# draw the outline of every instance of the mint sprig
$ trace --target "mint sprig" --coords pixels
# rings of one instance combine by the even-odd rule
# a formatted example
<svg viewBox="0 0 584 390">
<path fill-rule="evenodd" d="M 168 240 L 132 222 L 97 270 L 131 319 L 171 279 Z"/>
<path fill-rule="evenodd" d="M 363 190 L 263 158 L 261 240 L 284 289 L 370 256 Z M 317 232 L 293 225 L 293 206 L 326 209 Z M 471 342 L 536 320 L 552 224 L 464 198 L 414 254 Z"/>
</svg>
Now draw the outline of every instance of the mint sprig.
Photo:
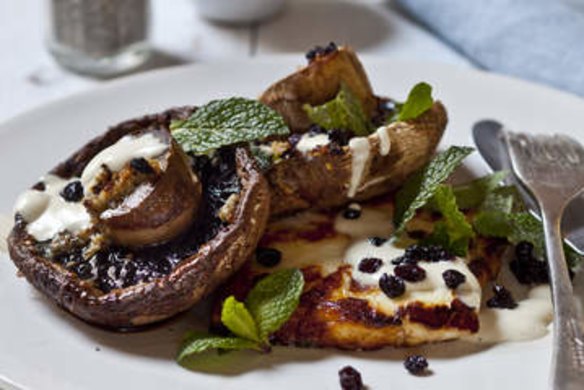
<svg viewBox="0 0 584 390">
<path fill-rule="evenodd" d="M 245 339 L 252 341 L 260 342 L 258 327 L 255 320 L 252 316 L 243 302 L 239 302 L 234 296 L 229 296 L 223 303 L 221 318 L 222 323 L 233 333 L 239 337 Z"/>
<path fill-rule="evenodd" d="M 176 359 L 180 362 L 193 355 L 205 352 L 211 349 L 224 350 L 234 350 L 251 349 L 261 351 L 257 342 L 235 337 L 227 337 L 215 336 L 202 332 L 191 332 L 186 337 L 179 351 Z"/>
<path fill-rule="evenodd" d="M 464 158 L 470 154 L 474 149 L 469 147 L 452 146 L 447 150 L 440 153 L 424 167 L 408 179 L 403 186 L 398 192 L 396 196 L 394 219 L 394 225 L 396 228 L 396 234 L 400 234 L 405 228 L 407 222 L 413 218 L 417 210 L 425 205 L 434 195 L 439 186 L 443 183 L 460 164 Z"/>
<path fill-rule="evenodd" d="M 254 319 L 257 321 L 260 338 L 263 342 L 267 342 L 268 335 L 279 329 L 289 318 L 292 312 L 298 305 L 304 284 L 302 273 L 294 269 L 292 270 L 284 270 L 271 275 L 258 283 L 249 294 L 246 299 L 246 305 Z"/>
<path fill-rule="evenodd" d="M 492 210 L 491 211 L 478 213 L 473 222 L 475 229 L 479 234 L 490 237 L 506 238 L 510 243 L 515 245 L 523 241 L 529 242 L 533 245 L 536 256 L 544 260 L 545 256 L 545 243 L 542 223 L 538 220 L 529 212 L 518 212 L 508 213 Z M 575 268 L 584 261 L 584 257 L 564 242 L 564 250 L 569 268 Z"/>
<path fill-rule="evenodd" d="M 427 165 L 407 180 L 396 196 L 394 217 L 395 235 L 402 234 L 408 221 L 413 217 L 419 208 L 424 207 L 442 214 L 442 219 L 434 223 L 433 231 L 423 242 L 427 244 L 439 244 L 454 254 L 461 256 L 466 254 L 471 241 L 476 235 L 506 239 L 511 244 L 527 241 L 533 245 L 535 253 L 541 259 L 545 258 L 544 236 L 542 224 L 531 214 L 525 211 L 525 205 L 516 187 L 501 184 L 507 173 L 497 172 L 461 185 L 453 186 L 442 184 L 473 149 L 454 146 L 439 154 Z M 568 245 L 563 244 L 568 264 L 572 269 L 584 261 L 584 257 Z M 465 215 L 461 210 L 472 211 Z"/>
<path fill-rule="evenodd" d="M 479 207 L 484 202 L 486 197 L 495 189 L 500 186 L 500 184 L 508 175 L 508 171 L 498 171 L 480 178 L 476 179 L 464 184 L 458 185 L 453 187 L 454 194 L 458 205 L 460 209 L 465 210 Z"/>
<path fill-rule="evenodd" d="M 439 244 L 453 254 L 459 256 L 466 256 L 470 241 L 475 235 L 472 225 L 467 221 L 466 217 L 460 210 L 457 204 L 457 200 L 451 186 L 443 185 L 439 185 L 435 192 L 433 198 L 439 212 L 442 214 L 443 220 L 436 223 L 432 234 L 427 238 L 427 242 L 433 244 Z"/>
<path fill-rule="evenodd" d="M 316 124 L 327 130 L 338 129 L 349 130 L 358 136 L 365 136 L 370 134 L 373 130 L 372 126 L 369 119 L 365 113 L 362 105 L 360 101 L 346 84 L 342 83 L 340 89 L 335 98 L 319 106 L 312 106 L 306 103 L 303 108 L 311 121 Z"/>
<path fill-rule="evenodd" d="M 397 114 L 394 116 L 393 121 L 404 121 L 417 118 L 432 107 L 434 101 L 432 97 L 432 87 L 428 84 L 424 82 L 420 82 L 411 89 L 405 102 L 396 104 Z"/>
<path fill-rule="evenodd" d="M 230 337 L 224 337 L 203 333 L 192 333 L 186 338 L 177 355 L 177 361 L 181 363 L 194 356 L 212 349 L 225 350 L 234 350 L 251 349 L 259 351 L 266 351 L 270 349 L 269 335 L 277 331 L 281 326 L 285 324 L 297 308 L 304 286 L 303 273 L 295 268 L 276 272 L 266 277 L 256 284 L 249 293 L 245 303 L 237 300 L 234 296 L 230 296 L 224 301 L 221 314 L 221 322 L 235 335 Z"/>
<path fill-rule="evenodd" d="M 172 135 L 185 151 L 198 155 L 205 154 L 222 147 L 244 142 L 248 142 L 266 139 L 271 136 L 279 136 L 288 134 L 289 130 L 283 119 L 277 112 L 258 101 L 239 97 L 226 98 L 228 99 L 214 100 L 199 108 L 186 120 L 173 122 L 171 126 Z"/>
</svg>

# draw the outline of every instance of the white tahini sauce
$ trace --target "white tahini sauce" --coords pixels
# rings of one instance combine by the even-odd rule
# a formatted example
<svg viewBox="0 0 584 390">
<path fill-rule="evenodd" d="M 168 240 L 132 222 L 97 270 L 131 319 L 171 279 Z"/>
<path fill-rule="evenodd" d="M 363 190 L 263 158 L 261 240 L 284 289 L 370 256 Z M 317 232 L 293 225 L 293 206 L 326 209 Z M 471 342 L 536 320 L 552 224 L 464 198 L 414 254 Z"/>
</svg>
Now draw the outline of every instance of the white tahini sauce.
<svg viewBox="0 0 584 390">
<path fill-rule="evenodd" d="M 370 151 L 370 145 L 368 137 L 357 137 L 350 140 L 349 145 L 352 155 L 351 177 L 349 185 L 348 194 L 349 197 L 354 197 L 360 185 L 369 159 Z"/>
<path fill-rule="evenodd" d="M 392 212 L 390 208 L 380 208 L 362 207 L 360 217 L 356 219 L 347 219 L 343 217 L 341 212 L 335 219 L 335 230 L 351 237 L 351 242 L 346 248 L 343 258 L 343 263 L 352 265 L 352 278 L 363 286 L 378 286 L 380 277 L 385 273 L 392 274 L 395 266 L 390 261 L 403 255 L 405 250 L 394 245 L 391 241 L 387 241 L 380 246 L 376 246 L 371 244 L 367 237 L 376 237 L 389 238 L 393 231 Z M 426 271 L 426 278 L 422 281 L 414 283 L 406 282 L 406 294 L 394 302 L 382 293 L 375 299 L 389 310 L 393 309 L 397 303 L 402 304 L 406 301 L 421 301 L 449 305 L 456 297 L 468 306 L 478 310 L 481 302 L 481 287 L 463 259 L 457 257 L 454 261 L 426 262 L 421 262 L 417 264 Z M 442 276 L 443 272 L 450 269 L 457 270 L 465 275 L 467 281 L 453 291 L 446 286 Z M 374 273 L 364 273 L 358 269 L 361 260 L 368 257 L 374 257 L 383 260 L 383 265 Z"/>
<path fill-rule="evenodd" d="M 377 129 L 375 133 L 379 140 L 380 144 L 380 155 L 385 156 L 389 154 L 390 150 L 391 143 L 389 135 L 389 130 L 388 126 L 382 126 Z"/>
<path fill-rule="evenodd" d="M 406 293 L 398 299 L 402 301 L 419 301 L 428 303 L 449 305 L 456 297 L 470 307 L 479 310 L 481 299 L 481 288 L 477 280 L 468 267 L 463 259 L 457 258 L 451 261 L 427 262 L 419 262 L 418 266 L 425 270 L 426 278 L 419 282 L 412 283 L 406 281 Z M 391 275 L 395 266 L 390 261 L 404 254 L 404 249 L 398 248 L 389 241 L 378 247 L 371 244 L 366 238 L 355 242 L 349 247 L 345 255 L 345 261 L 352 266 L 352 278 L 364 286 L 378 286 L 380 277 L 385 273 Z M 455 290 L 448 289 L 443 279 L 442 272 L 453 269 L 465 274 L 466 281 Z M 367 273 L 359 271 L 358 267 L 361 260 L 368 257 L 374 257 L 382 260 L 383 264 L 376 273 Z"/>
<path fill-rule="evenodd" d="M 548 332 L 548 328 L 553 318 L 551 296 L 549 285 L 541 285 L 533 287 L 519 284 L 510 270 L 508 264 L 504 264 L 496 281 L 507 288 L 512 294 L 518 305 L 515 309 L 488 308 L 484 302 L 479 315 L 480 329 L 478 333 L 467 337 L 467 340 L 482 343 L 490 344 L 505 341 L 523 341 L 536 339 L 545 336 Z M 491 286 L 485 287 L 484 301 L 492 297 Z"/>
<path fill-rule="evenodd" d="M 468 340 L 483 343 L 494 343 L 504 341 L 519 341 L 532 340 L 545 336 L 548 332 L 548 325 L 551 323 L 553 316 L 550 290 L 548 285 L 542 285 L 532 288 L 525 299 L 517 301 L 518 305 L 515 309 L 492 309 L 484 306 L 479 313 L 480 329 L 478 333 L 467 337 Z"/>
<path fill-rule="evenodd" d="M 392 234 L 394 229 L 393 227 L 391 213 L 389 210 L 385 210 L 366 207 L 362 207 L 360 218 L 354 219 L 347 219 L 340 213 L 335 220 L 335 231 L 341 233 L 348 235 L 355 239 L 373 237 L 388 237 Z"/>
<path fill-rule="evenodd" d="M 349 183 L 348 196 L 351 198 L 355 196 L 362 183 L 370 156 L 371 152 L 371 146 L 369 137 L 355 137 L 350 140 L 349 145 L 352 155 L 351 178 Z M 379 154 L 385 156 L 389 154 L 391 147 L 391 143 L 387 126 L 383 126 L 378 128 L 374 134 L 379 139 Z M 389 177 L 376 178 L 374 183 L 364 183 L 365 186 L 369 186 L 389 179 Z"/>
<path fill-rule="evenodd" d="M 78 234 L 91 227 L 91 219 L 82 201 L 76 202 L 67 202 L 60 194 L 61 190 L 72 181 L 79 180 L 79 178 L 63 179 L 54 175 L 48 175 L 40 180 L 45 184 L 45 191 L 28 190 L 18 197 L 15 207 L 15 211 L 21 214 L 27 224 L 26 229 L 36 240 L 41 241 L 49 240 L 61 232 L 66 231 L 74 234 Z M 152 132 L 147 132 L 137 136 L 129 135 L 123 137 L 112 145 L 99 152 L 88 164 L 81 175 L 81 179 L 85 192 L 91 187 L 91 183 L 100 172 L 103 166 L 107 166 L 113 172 L 120 170 L 134 158 L 154 158 L 160 156 L 168 150 L 170 145 Z"/>
<path fill-rule="evenodd" d="M 111 172 L 116 172 L 120 170 L 129 162 L 135 158 L 154 158 L 159 156 L 166 152 L 169 148 L 169 144 L 164 141 L 151 132 L 147 132 L 137 136 L 131 135 L 127 135 L 123 137 L 115 143 L 99 152 L 86 166 L 81 176 L 81 181 L 86 191 L 88 191 L 94 178 L 99 174 L 104 164 Z"/>
<path fill-rule="evenodd" d="M 301 153 L 305 154 L 311 151 L 320 146 L 328 145 L 330 141 L 327 134 L 316 134 L 304 133 L 296 145 L 296 149 Z"/>
<path fill-rule="evenodd" d="M 21 214 L 25 221 L 28 223 L 26 227 L 28 233 L 32 235 L 37 241 L 43 241 L 51 239 L 60 232 L 67 231 L 77 234 L 90 227 L 90 216 L 81 202 L 67 202 L 60 194 L 61 191 L 69 182 L 77 179 L 67 180 L 50 174 L 40 180 L 45 184 L 45 191 L 40 191 L 32 189 L 27 191 L 20 195 L 16 202 L 15 211 Z"/>
<path fill-rule="evenodd" d="M 0 214 L 0 254 L 8 252 L 7 243 L 8 234 L 9 235 L 13 225 L 12 219 L 6 215 Z"/>
</svg>

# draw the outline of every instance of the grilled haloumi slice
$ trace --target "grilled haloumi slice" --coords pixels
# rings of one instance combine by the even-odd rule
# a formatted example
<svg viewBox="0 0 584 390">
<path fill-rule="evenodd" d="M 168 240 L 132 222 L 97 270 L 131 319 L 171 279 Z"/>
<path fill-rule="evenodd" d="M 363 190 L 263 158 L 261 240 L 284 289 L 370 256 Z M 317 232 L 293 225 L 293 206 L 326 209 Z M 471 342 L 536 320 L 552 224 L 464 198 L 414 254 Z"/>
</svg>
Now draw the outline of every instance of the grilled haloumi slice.
<svg viewBox="0 0 584 390">
<path fill-rule="evenodd" d="M 374 349 L 386 346 L 408 346 L 455 339 L 477 332 L 479 328 L 478 312 L 480 305 L 483 286 L 497 275 L 506 246 L 505 242 L 479 237 L 474 241 L 467 257 L 438 261 L 421 261 L 417 264 L 425 271 L 425 278 L 418 282 L 405 282 L 405 293 L 395 298 L 389 298 L 380 287 L 379 280 L 383 274 L 393 275 L 396 265 L 391 261 L 403 255 L 408 240 L 397 242 L 384 240 L 392 234 L 392 200 L 388 198 L 363 205 L 359 219 L 347 219 L 342 213 L 308 211 L 270 224 L 259 246 L 277 249 L 281 254 L 281 262 L 275 267 L 264 267 L 255 259 L 249 261 L 240 272 L 233 277 L 220 294 L 220 299 L 232 294 L 242 301 L 251 287 L 264 275 L 283 268 L 300 268 L 304 274 L 305 288 L 299 305 L 292 317 L 272 338 L 273 343 L 288 345 L 353 349 Z M 408 225 L 408 235 L 419 238 L 432 230 L 433 216 L 428 212 L 422 211 Z M 454 289 L 447 287 L 442 275 L 446 270 L 455 270 L 464 275 L 465 281 Z M 360 264 L 364 258 L 381 259 L 382 265 L 372 273 L 360 271 Z M 220 305 L 216 305 L 213 318 L 214 324 L 219 324 Z"/>
</svg>

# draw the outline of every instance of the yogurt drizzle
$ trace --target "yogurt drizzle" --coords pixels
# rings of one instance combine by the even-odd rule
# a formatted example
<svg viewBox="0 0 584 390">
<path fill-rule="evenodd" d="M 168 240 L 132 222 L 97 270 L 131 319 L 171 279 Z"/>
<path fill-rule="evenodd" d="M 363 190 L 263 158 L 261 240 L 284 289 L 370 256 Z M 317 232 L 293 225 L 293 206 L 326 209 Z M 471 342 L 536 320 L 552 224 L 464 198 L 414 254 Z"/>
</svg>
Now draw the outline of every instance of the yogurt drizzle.
<svg viewBox="0 0 584 390">
<path fill-rule="evenodd" d="M 367 168 L 370 157 L 371 151 L 370 137 L 355 137 L 350 140 L 349 145 L 352 155 L 351 177 L 348 192 L 348 196 L 351 198 L 355 196 L 361 184 Z M 377 129 L 374 135 L 379 141 L 379 153 L 381 156 L 385 156 L 389 154 L 391 145 L 389 135 L 389 128 L 386 126 L 382 126 Z M 367 185 L 365 186 L 373 184 L 368 182 L 363 184 Z M 383 181 L 388 178 L 385 177 L 380 179 Z"/>
<path fill-rule="evenodd" d="M 426 279 L 415 283 L 406 282 L 406 294 L 394 302 L 402 304 L 406 301 L 418 301 L 436 304 L 449 305 L 456 297 L 468 306 L 477 310 L 480 306 L 481 300 L 481 288 L 477 280 L 468 267 L 463 259 L 458 258 L 451 260 L 436 262 L 419 262 L 418 265 L 426 271 Z M 404 249 L 396 247 L 390 240 L 379 246 L 374 246 L 366 239 L 357 239 L 349 246 L 344 256 L 345 262 L 352 266 L 352 278 L 363 286 L 378 286 L 380 277 L 385 273 L 391 275 L 395 266 L 390 261 L 404 254 Z M 448 289 L 442 277 L 443 272 L 451 269 L 457 270 L 466 276 L 466 282 L 454 290 Z M 374 273 L 361 272 L 358 268 L 361 260 L 368 257 L 380 258 L 384 264 Z M 383 296 L 384 306 L 395 306 L 393 301 Z"/>
<path fill-rule="evenodd" d="M 348 197 L 354 197 L 363 179 L 371 153 L 370 137 L 354 137 L 349 142 L 349 146 L 352 156 L 351 171 L 351 175 L 348 192 Z M 316 134 L 304 133 L 296 145 L 296 149 L 303 154 L 306 154 L 318 147 L 329 144 L 330 140 L 327 134 Z M 379 154 L 385 156 L 389 154 L 391 145 L 388 126 L 382 126 L 377 129 L 373 135 L 379 140 Z M 388 180 L 384 176 L 381 181 Z M 367 185 L 371 183 L 364 183 Z"/>
<path fill-rule="evenodd" d="M 548 332 L 548 326 L 551 322 L 553 317 L 552 312 L 551 293 L 548 285 L 541 285 L 530 289 L 526 298 L 518 301 L 518 307 L 512 310 L 504 309 L 492 309 L 485 307 L 482 308 L 479 315 L 479 319 L 481 327 L 478 333 L 467 337 L 467 340 L 480 343 L 494 343 L 504 341 L 522 341 L 536 339 L 545 336 Z"/>
<path fill-rule="evenodd" d="M 349 147 L 351 150 L 352 155 L 351 176 L 348 192 L 348 196 L 351 198 L 355 196 L 358 188 L 361 183 L 367 163 L 369 159 L 370 151 L 370 145 L 368 137 L 357 137 L 351 139 L 349 143 Z"/>
<path fill-rule="evenodd" d="M 57 176 L 49 174 L 41 179 L 45 186 L 45 191 L 29 190 L 22 194 L 18 199 L 15 206 L 16 212 L 20 213 L 24 219 L 28 223 L 26 227 L 28 233 L 32 235 L 37 241 L 43 241 L 51 239 L 60 232 L 67 231 L 76 234 L 89 228 L 91 224 L 91 219 L 89 214 L 81 202 L 67 202 L 59 194 L 64 187 L 70 182 Z"/>
<path fill-rule="evenodd" d="M 382 126 L 377 129 L 375 133 L 379 140 L 380 144 L 380 155 L 385 156 L 389 154 L 391 144 L 389 136 L 389 127 L 387 126 Z"/>
<path fill-rule="evenodd" d="M 119 171 L 129 162 L 135 158 L 154 158 L 163 154 L 169 147 L 169 145 L 150 132 L 137 136 L 127 135 L 123 137 L 115 143 L 99 152 L 86 166 L 81 176 L 81 180 L 86 191 L 88 191 L 94 178 L 99 174 L 103 166 L 107 166 L 110 171 L 115 172 Z"/>
<path fill-rule="evenodd" d="M 77 235 L 91 227 L 91 218 L 82 202 L 66 202 L 59 193 L 65 186 L 79 178 L 65 179 L 49 174 L 40 180 L 45 184 L 45 191 L 31 189 L 20 195 L 16 202 L 15 211 L 21 215 L 27 223 L 26 230 L 38 241 L 43 241 L 51 239 L 61 232 L 66 231 Z M 86 193 L 95 177 L 99 174 L 103 166 L 114 172 L 119 171 L 134 158 L 153 158 L 162 155 L 170 146 L 152 133 L 144 133 L 138 136 L 127 135 L 109 147 L 97 154 L 88 164 L 81 175 L 81 179 Z"/>
<path fill-rule="evenodd" d="M 302 136 L 296 145 L 296 149 L 301 153 L 305 154 L 317 148 L 317 147 L 326 145 L 330 142 L 329 138 L 327 134 L 313 134 L 307 133 L 302 135 Z"/>
</svg>

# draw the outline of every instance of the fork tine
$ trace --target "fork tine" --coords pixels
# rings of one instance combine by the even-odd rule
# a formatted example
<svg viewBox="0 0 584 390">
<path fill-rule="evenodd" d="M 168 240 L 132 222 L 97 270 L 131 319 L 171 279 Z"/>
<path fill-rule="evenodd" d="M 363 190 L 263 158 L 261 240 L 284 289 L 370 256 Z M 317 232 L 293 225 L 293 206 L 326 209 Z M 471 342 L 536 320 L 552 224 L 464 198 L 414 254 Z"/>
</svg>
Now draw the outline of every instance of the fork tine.
<svg viewBox="0 0 584 390">
<path fill-rule="evenodd" d="M 538 141 L 542 150 L 542 152 L 549 161 L 554 161 L 559 162 L 562 166 L 565 159 L 565 150 L 562 149 L 562 141 L 561 137 L 557 135 L 551 136 L 539 136 Z"/>
<path fill-rule="evenodd" d="M 532 140 L 533 148 L 532 146 L 533 152 L 533 156 L 531 157 L 538 158 L 544 157 L 549 160 L 552 159 L 552 161 L 555 157 L 550 147 L 552 142 L 554 138 L 543 135 L 531 136 L 533 137 L 525 136 Z"/>
<path fill-rule="evenodd" d="M 548 163 L 554 163 L 565 167 L 569 166 L 584 169 L 584 148 L 579 142 L 568 136 L 562 135 L 539 135 L 531 136 L 524 133 L 519 133 L 507 132 L 507 138 L 510 150 L 515 154 L 517 158 L 526 159 Z"/>
<path fill-rule="evenodd" d="M 562 135 L 558 136 L 560 145 L 558 146 L 565 151 L 565 155 L 571 163 L 576 164 L 584 164 L 584 149 L 580 143 L 569 136 Z"/>
<path fill-rule="evenodd" d="M 522 133 L 516 133 L 508 131 L 507 134 L 507 139 L 511 152 L 516 155 L 517 158 L 522 159 L 530 159 L 535 151 L 532 150 L 533 144 L 530 139 L 526 134 Z"/>
</svg>

